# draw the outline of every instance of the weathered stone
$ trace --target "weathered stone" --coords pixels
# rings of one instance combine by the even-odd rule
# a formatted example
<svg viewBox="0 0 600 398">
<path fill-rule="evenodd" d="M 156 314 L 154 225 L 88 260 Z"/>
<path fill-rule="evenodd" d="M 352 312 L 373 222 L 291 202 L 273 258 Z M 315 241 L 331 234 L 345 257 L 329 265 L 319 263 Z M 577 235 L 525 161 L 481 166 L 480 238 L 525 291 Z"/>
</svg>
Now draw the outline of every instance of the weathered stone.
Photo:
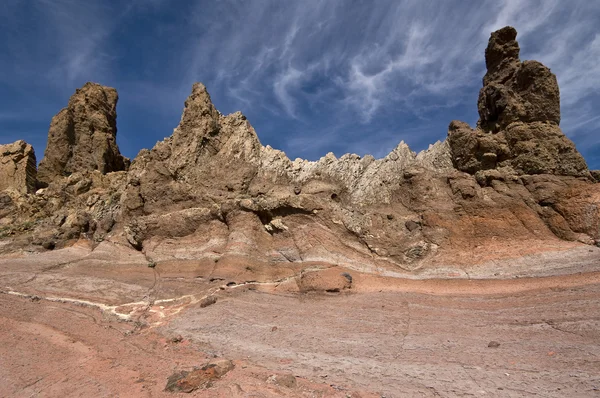
<svg viewBox="0 0 600 398">
<path fill-rule="evenodd" d="M 291 374 L 276 374 L 278 375 L 273 375 L 268 378 L 267 382 L 291 389 L 295 388 L 297 386 L 297 382 L 296 377 Z"/>
<path fill-rule="evenodd" d="M 177 392 L 190 393 L 198 389 L 210 387 L 211 383 L 221 378 L 222 377 L 234 368 L 234 364 L 228 360 L 222 360 L 218 361 L 212 362 L 200 368 L 195 368 L 190 371 L 182 371 L 172 374 L 168 379 L 165 391 L 172 392 Z"/>
<path fill-rule="evenodd" d="M 203 298 L 200 302 L 200 307 L 203 308 L 207 307 L 216 303 L 217 302 L 217 298 L 214 296 L 210 296 Z"/>
<path fill-rule="evenodd" d="M 521 62 L 519 58 L 519 46 L 516 40 L 517 33 L 514 28 L 508 26 L 492 33 L 486 51 L 486 62 L 487 72 L 484 78 L 484 85 L 480 92 L 478 103 L 480 118 L 480 126 L 485 130 L 497 131 L 505 128 L 511 123 L 517 121 L 528 122 L 548 122 L 558 125 L 560 121 L 560 105 L 559 90 L 556 77 L 548 68 L 536 61 L 529 61 Z"/>
<path fill-rule="evenodd" d="M 454 166 L 460 170 L 473 174 L 481 170 L 486 170 L 509 166 L 519 174 L 551 174 L 589 177 L 590 175 L 584 159 L 576 149 L 572 141 L 565 136 L 558 126 L 560 122 L 560 97 L 556 77 L 547 67 L 536 61 L 519 61 L 519 46 L 516 40 L 516 30 L 509 26 L 492 33 L 486 51 L 486 60 L 487 72 L 483 80 L 484 85 L 480 92 L 478 103 L 480 119 L 475 129 L 462 122 L 454 121 L 449 125 L 448 138 Z"/>
<path fill-rule="evenodd" d="M 10 144 L 0 145 L 0 191 L 11 190 L 21 194 L 34 193 L 36 190 L 36 159 L 33 147 L 24 141 L 20 140 Z"/>
<path fill-rule="evenodd" d="M 405 222 L 405 224 L 406 228 L 411 232 L 419 228 L 420 226 L 420 224 L 412 220 L 409 220 Z"/>
<path fill-rule="evenodd" d="M 352 276 L 348 278 L 349 274 L 341 272 L 336 267 L 322 270 L 305 272 L 297 279 L 298 286 L 301 292 L 326 292 L 335 293 L 352 288 Z"/>
<path fill-rule="evenodd" d="M 516 33 L 509 28 L 493 34 L 486 55 L 488 70 L 483 85 L 494 90 L 482 93 L 482 121 L 475 130 L 461 122 L 451 122 L 447 141 L 436 143 L 417 155 L 402 141 L 385 157 L 328 154 L 316 161 L 288 158 L 284 152 L 262 145 L 248 120 L 240 112 L 224 116 L 216 110 L 204 85 L 197 83 L 185 103 L 182 118 L 172 136 L 139 153 L 127 171 L 107 172 L 119 167 L 101 167 L 79 138 L 70 145 L 68 137 L 95 137 L 98 130 L 114 144 L 114 108 L 117 93 L 93 85 L 76 94 L 68 107 L 55 118 L 51 132 L 58 134 L 49 141 L 50 154 L 42 167 L 52 176 L 48 187 L 24 198 L 8 191 L 0 211 L 1 223 L 10 234 L 21 234 L 40 244 L 52 239 L 59 248 L 68 238 L 87 237 L 97 242 L 107 239 L 135 247 L 165 269 L 174 261 L 189 261 L 219 279 L 241 283 L 248 281 L 285 280 L 286 288 L 302 291 L 334 292 L 352 288 L 352 277 L 344 271 L 409 272 L 442 263 L 458 252 L 473 253 L 466 261 L 493 256 L 496 251 L 474 250 L 478 246 L 510 247 L 527 240 L 538 242 L 559 238 L 589 243 L 599 241 L 600 184 L 593 184 L 583 158 L 559 129 L 556 111 L 558 91 L 553 92 L 553 75 L 539 64 L 519 61 Z M 296 274 L 302 262 L 323 270 Z M 54 151 L 60 141 L 67 144 L 68 150 Z M 66 170 L 79 162 L 84 170 Z"/>
<path fill-rule="evenodd" d="M 115 89 L 92 83 L 87 83 L 70 97 L 68 106 L 60 111 L 52 120 L 48 135 L 48 141 L 44 157 L 39 165 L 38 180 L 43 184 L 48 184 L 58 178 L 68 176 L 75 172 L 81 172 L 97 170 L 103 173 L 124 170 L 128 168 L 129 160 L 120 154 L 116 141 L 117 128 L 116 123 L 116 108 L 118 97 Z"/>
</svg>

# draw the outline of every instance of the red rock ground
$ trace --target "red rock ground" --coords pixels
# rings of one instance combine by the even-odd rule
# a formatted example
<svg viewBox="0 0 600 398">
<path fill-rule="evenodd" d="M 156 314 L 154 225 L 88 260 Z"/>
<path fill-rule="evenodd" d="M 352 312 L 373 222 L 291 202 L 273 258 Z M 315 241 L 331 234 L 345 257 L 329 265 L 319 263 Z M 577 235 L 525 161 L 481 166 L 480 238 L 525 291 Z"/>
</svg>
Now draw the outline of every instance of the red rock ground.
<svg viewBox="0 0 600 398">
<path fill-rule="evenodd" d="M 84 397 L 97 396 L 148 397 L 179 396 L 164 390 L 170 375 L 225 358 L 233 361 L 234 369 L 188 396 L 217 397 L 401 397 L 409 396 L 584 397 L 600 395 L 600 249 L 583 246 L 499 262 L 464 268 L 474 275 L 465 280 L 462 268 L 456 267 L 457 279 L 400 279 L 348 271 L 353 277 L 352 288 L 336 293 L 313 292 L 299 293 L 294 278 L 279 283 L 233 284 L 188 273 L 179 275 L 171 263 L 171 271 L 148 268 L 135 251 L 111 248 L 112 260 L 81 243 L 70 248 L 40 255 L 0 259 L 0 397 Z M 343 269 L 322 271 L 324 287 L 328 284 L 327 276 Z M 208 295 L 217 299 L 211 306 L 205 299 Z"/>
</svg>

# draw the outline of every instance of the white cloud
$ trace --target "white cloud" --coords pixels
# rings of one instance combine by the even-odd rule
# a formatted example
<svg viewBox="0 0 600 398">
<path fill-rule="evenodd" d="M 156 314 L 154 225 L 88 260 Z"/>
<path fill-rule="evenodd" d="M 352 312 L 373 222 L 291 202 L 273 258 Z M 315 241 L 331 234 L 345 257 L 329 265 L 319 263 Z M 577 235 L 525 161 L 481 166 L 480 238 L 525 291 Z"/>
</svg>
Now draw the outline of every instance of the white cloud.
<svg viewBox="0 0 600 398">
<path fill-rule="evenodd" d="M 300 2 L 283 2 L 272 0 L 206 2 L 198 0 L 179 4 L 177 10 L 169 0 L 133 1 L 121 9 L 100 0 L 39 0 L 34 3 L 32 20 L 13 20 L 23 2 L 8 0 L 0 10 L 0 18 L 7 40 L 0 48 L 10 55 L 0 60 L 0 83 L 22 88 L 36 75 L 43 76 L 41 80 L 55 82 L 57 91 L 88 80 L 119 80 L 121 97 L 158 109 L 156 113 L 164 116 L 167 108 L 175 126 L 181 106 L 194 81 L 204 81 L 218 106 L 225 112 L 241 109 L 279 125 L 293 124 L 295 137 L 285 142 L 305 155 L 326 150 L 325 145 L 337 145 L 359 153 L 366 147 L 378 153 L 391 149 L 401 140 L 418 136 L 419 142 L 444 138 L 446 124 L 457 116 L 444 110 L 471 109 L 464 117 L 476 120 L 476 97 L 485 70 L 484 50 L 491 31 L 509 24 L 518 28 L 523 59 L 539 59 L 556 73 L 561 87 L 564 131 L 581 142 L 593 142 L 591 130 L 600 125 L 596 110 L 600 96 L 600 34 L 597 22 L 600 17 L 600 2 L 580 0 L 485 0 L 479 1 L 387 0 L 365 3 L 342 0 L 304 0 Z M 148 76 L 114 67 L 121 38 L 114 36 L 116 28 L 141 39 L 148 29 L 163 29 L 164 36 L 156 36 L 156 52 L 147 58 L 157 64 Z M 128 22 L 142 14 L 152 18 L 152 26 L 129 28 Z M 370 141 L 361 140 L 360 129 L 373 132 Z M 126 62 L 130 54 L 119 54 Z M 272 128 L 266 121 L 262 129 Z"/>
<path fill-rule="evenodd" d="M 290 91 L 298 88 L 298 85 L 303 81 L 304 73 L 292 67 L 287 67 L 289 68 L 276 77 L 273 86 L 274 93 L 279 101 L 283 106 L 288 114 L 293 118 L 297 118 L 295 108 L 295 101 Z"/>
</svg>

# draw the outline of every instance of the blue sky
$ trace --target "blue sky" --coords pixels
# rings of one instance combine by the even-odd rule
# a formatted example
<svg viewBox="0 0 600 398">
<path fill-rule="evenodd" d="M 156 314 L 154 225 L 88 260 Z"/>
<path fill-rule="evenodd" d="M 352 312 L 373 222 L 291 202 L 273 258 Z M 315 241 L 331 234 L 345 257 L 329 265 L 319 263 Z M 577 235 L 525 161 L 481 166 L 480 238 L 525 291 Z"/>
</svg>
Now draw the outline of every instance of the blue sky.
<svg viewBox="0 0 600 398">
<path fill-rule="evenodd" d="M 403 139 L 416 151 L 445 138 L 450 120 L 459 119 L 474 125 L 478 118 L 476 104 L 484 69 L 484 50 L 491 31 L 509 24 L 518 28 L 522 59 L 537 59 L 556 72 L 561 89 L 562 127 L 584 155 L 590 168 L 600 168 L 600 1 L 581 0 L 564 1 L 466 0 L 322 0 L 275 1 L 263 0 L 139 0 L 135 1 L 87 0 L 1 0 L 0 19 L 0 143 L 24 139 L 35 146 L 38 161 L 42 158 L 51 117 L 64 107 L 73 91 L 89 80 L 114 87 L 119 91 L 117 139 L 122 152 L 129 157 L 170 135 L 178 123 L 185 100 L 195 80 L 205 83 L 217 108 L 225 114 L 241 110 L 253 124 L 263 144 L 284 150 L 290 158 L 316 159 L 331 151 L 340 156 L 347 152 L 383 157 Z"/>
</svg>

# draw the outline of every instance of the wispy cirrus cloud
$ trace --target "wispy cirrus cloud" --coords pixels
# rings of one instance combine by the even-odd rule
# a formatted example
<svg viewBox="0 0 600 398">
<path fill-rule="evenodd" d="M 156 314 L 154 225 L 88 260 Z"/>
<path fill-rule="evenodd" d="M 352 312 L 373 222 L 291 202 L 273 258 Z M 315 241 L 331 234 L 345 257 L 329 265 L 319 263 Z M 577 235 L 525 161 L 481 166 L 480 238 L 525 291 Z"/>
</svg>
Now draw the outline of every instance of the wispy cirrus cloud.
<svg viewBox="0 0 600 398">
<path fill-rule="evenodd" d="M 89 79 L 116 86 L 120 94 L 119 117 L 120 135 L 141 136 L 124 141 L 129 156 L 167 135 L 177 123 L 182 106 L 194 80 L 206 83 L 216 105 L 224 112 L 242 110 L 250 119 L 263 142 L 285 150 L 291 157 L 299 156 L 314 159 L 329 151 L 384 154 L 404 139 L 417 150 L 445 137 L 448 121 L 459 118 L 473 124 L 477 119 L 476 100 L 485 69 L 484 50 L 491 31 L 508 24 L 518 28 L 522 59 L 539 59 L 557 74 L 562 92 L 563 128 L 590 160 L 599 140 L 596 132 L 600 125 L 596 110 L 600 104 L 600 27 L 600 3 L 581 0 L 485 0 L 481 1 L 383 0 L 368 3 L 339 0 L 307 0 L 300 2 L 222 0 L 218 2 L 192 0 L 176 4 L 163 0 L 120 2 L 113 0 L 6 0 L 0 14 L 5 39 L 0 39 L 0 50 L 10 57 L 0 59 L 0 84 L 31 100 L 27 90 L 51 95 L 36 95 L 57 110 L 65 104 L 67 93 Z M 7 115 L 15 113 L 7 101 L 1 103 Z M 0 117 L 0 128 L 9 121 Z"/>
</svg>

